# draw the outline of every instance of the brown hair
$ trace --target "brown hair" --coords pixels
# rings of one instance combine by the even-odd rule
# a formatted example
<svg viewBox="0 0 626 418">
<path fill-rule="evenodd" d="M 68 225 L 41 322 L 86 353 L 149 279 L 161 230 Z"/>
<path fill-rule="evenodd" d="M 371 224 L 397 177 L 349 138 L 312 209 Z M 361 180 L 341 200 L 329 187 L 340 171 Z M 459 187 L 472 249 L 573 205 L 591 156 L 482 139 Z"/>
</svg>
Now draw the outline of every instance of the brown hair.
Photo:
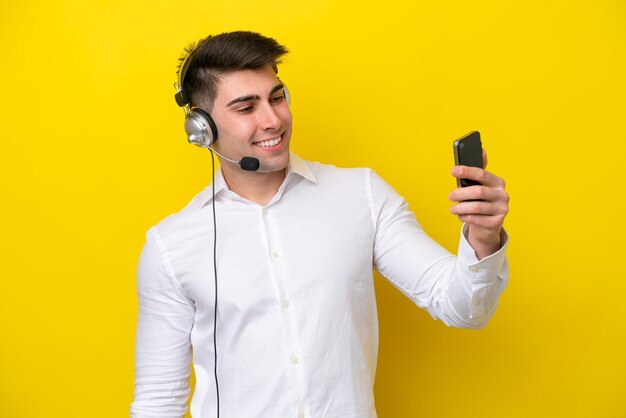
<svg viewBox="0 0 626 418">
<path fill-rule="evenodd" d="M 190 46 L 185 52 L 184 56 L 180 58 L 180 63 L 177 73 L 182 84 L 183 94 L 189 101 L 191 106 L 198 106 L 206 111 L 210 112 L 217 93 L 217 85 L 220 74 L 247 69 L 257 69 L 270 66 L 277 72 L 277 64 L 281 63 L 280 58 L 288 52 L 287 48 L 279 44 L 276 40 L 253 32 L 243 31 L 237 31 L 208 36 L 195 46 Z M 180 71 L 184 71 L 182 81 L 180 77 Z"/>
</svg>

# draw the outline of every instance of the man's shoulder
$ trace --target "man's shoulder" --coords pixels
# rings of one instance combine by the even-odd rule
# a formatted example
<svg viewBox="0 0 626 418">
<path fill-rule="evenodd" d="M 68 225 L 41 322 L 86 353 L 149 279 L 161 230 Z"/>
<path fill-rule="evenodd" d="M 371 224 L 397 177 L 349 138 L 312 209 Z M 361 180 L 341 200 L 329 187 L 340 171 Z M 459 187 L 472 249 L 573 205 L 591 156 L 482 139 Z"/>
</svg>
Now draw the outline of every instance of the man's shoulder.
<svg viewBox="0 0 626 418">
<path fill-rule="evenodd" d="M 148 233 L 156 233 L 162 239 L 167 238 L 168 242 L 178 236 L 183 237 L 190 231 L 197 230 L 199 227 L 207 223 L 202 220 L 207 216 L 202 209 L 207 198 L 207 187 L 196 195 L 181 209 L 177 212 L 170 214 L 154 225 L 149 229 Z"/>
<path fill-rule="evenodd" d="M 403 200 L 402 196 L 384 179 L 372 168 L 362 167 L 353 168 L 345 167 L 340 167 L 330 164 L 306 161 L 316 179 L 321 191 L 333 193 L 344 193 L 347 199 L 353 199 L 360 195 L 366 197 L 371 206 L 374 206 L 374 201 L 383 202 L 390 200 L 399 199 Z"/>
<path fill-rule="evenodd" d="M 314 181 L 309 182 L 305 182 L 305 184 L 323 194 L 332 193 L 344 193 L 347 198 L 354 198 L 361 195 L 371 199 L 373 194 L 387 193 L 385 192 L 391 188 L 372 168 L 364 167 L 344 167 L 332 164 L 313 161 L 308 161 L 302 160 L 302 163 L 306 165 L 311 177 L 304 176 Z"/>
<path fill-rule="evenodd" d="M 334 181 L 338 180 L 353 181 L 361 181 L 368 178 L 371 174 L 372 170 L 370 168 L 362 167 L 343 167 L 332 164 L 313 161 L 305 161 L 317 179 L 325 182 L 326 180 Z"/>
</svg>

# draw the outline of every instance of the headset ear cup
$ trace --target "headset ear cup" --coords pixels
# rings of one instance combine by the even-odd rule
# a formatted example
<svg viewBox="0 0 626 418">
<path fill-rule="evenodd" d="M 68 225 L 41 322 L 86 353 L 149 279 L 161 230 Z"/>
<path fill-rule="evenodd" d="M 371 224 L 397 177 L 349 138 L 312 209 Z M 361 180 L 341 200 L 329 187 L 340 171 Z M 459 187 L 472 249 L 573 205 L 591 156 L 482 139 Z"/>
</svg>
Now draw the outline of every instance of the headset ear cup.
<svg viewBox="0 0 626 418">
<path fill-rule="evenodd" d="M 217 139 L 218 134 L 216 125 L 210 115 L 202 109 L 196 108 L 190 110 L 185 119 L 184 126 L 189 142 L 195 145 L 207 147 L 214 143 Z"/>
<path fill-rule="evenodd" d="M 283 88 L 285 96 L 286 101 L 289 107 L 291 104 L 291 97 L 288 89 L 286 85 L 283 82 Z"/>
</svg>

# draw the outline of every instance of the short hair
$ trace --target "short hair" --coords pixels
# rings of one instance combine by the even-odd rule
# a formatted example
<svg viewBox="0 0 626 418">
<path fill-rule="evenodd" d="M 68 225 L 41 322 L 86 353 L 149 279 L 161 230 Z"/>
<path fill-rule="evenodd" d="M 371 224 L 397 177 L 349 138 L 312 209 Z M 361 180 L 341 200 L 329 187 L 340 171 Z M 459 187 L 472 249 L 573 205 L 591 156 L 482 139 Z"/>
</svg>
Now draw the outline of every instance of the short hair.
<svg viewBox="0 0 626 418">
<path fill-rule="evenodd" d="M 184 81 L 182 88 L 184 96 L 188 98 L 190 105 L 199 107 L 210 112 L 217 93 L 217 86 L 220 74 L 249 69 L 259 69 L 270 65 L 277 74 L 277 65 L 281 63 L 280 58 L 288 52 L 287 48 L 273 39 L 254 32 L 244 31 L 235 31 L 208 36 L 185 50 L 185 54 L 180 59 L 177 74 L 180 81 Z M 180 80 L 180 71 L 185 71 L 184 80 Z"/>
</svg>

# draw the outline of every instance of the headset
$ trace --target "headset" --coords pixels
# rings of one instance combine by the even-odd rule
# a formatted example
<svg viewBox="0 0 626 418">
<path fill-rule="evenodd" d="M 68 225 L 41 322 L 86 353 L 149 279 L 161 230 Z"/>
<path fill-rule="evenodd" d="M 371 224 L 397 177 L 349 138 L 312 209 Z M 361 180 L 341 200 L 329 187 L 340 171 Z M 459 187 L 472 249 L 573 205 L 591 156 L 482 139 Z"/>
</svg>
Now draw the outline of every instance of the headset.
<svg viewBox="0 0 626 418">
<path fill-rule="evenodd" d="M 190 98 L 184 88 L 184 82 L 186 74 L 197 48 L 189 53 L 182 64 L 178 81 L 175 85 L 176 90 L 175 99 L 178 106 L 183 108 L 185 115 L 184 127 L 189 143 L 199 146 L 208 148 L 215 152 L 210 146 L 218 139 L 218 132 L 216 124 L 208 112 L 196 107 L 192 109 L 190 106 Z M 283 83 L 283 88 L 288 107 L 291 103 L 290 95 L 287 87 Z M 255 171 L 258 167 L 253 170 L 250 170 L 244 163 L 239 162 L 244 170 L 251 171 Z M 243 160 L 253 158 L 251 157 L 244 157 Z M 232 161 L 227 158 L 221 156 L 227 160 Z"/>
</svg>

